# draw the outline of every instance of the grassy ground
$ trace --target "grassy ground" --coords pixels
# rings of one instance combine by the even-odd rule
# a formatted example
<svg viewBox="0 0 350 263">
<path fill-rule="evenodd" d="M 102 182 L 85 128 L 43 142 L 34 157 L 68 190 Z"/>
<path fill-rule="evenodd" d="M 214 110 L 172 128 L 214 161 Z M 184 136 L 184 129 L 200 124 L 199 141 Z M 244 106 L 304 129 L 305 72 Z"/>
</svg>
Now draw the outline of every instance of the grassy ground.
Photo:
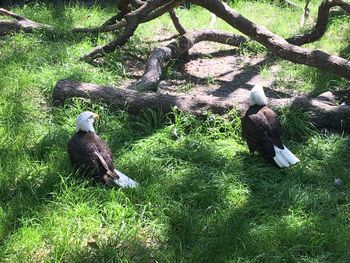
<svg viewBox="0 0 350 263">
<path fill-rule="evenodd" d="M 286 132 L 286 143 L 301 160 L 300 164 L 289 169 L 279 170 L 269 166 L 257 156 L 251 157 L 239 133 L 239 120 L 233 111 L 228 120 L 210 114 L 202 121 L 178 112 L 166 117 L 159 112 L 146 111 L 141 116 L 133 117 L 122 111 L 111 112 L 104 106 L 77 99 L 71 101 L 61 108 L 52 107 L 50 99 L 53 87 L 58 79 L 69 78 L 101 84 L 119 85 L 127 76 L 124 65 L 125 55 L 121 52 L 112 55 L 104 67 L 96 68 L 78 61 L 79 57 L 106 38 L 79 38 L 63 34 L 54 36 L 14 34 L 0 39 L 0 255 L 2 262 L 324 262 L 348 262 L 350 241 L 349 171 L 350 145 L 348 138 L 338 134 L 316 132 L 306 121 L 304 113 L 281 112 Z M 96 125 L 98 132 L 113 149 L 115 162 L 121 170 L 139 181 L 141 188 L 134 190 L 109 189 L 78 180 L 71 168 L 66 153 L 66 143 L 74 131 L 74 122 L 77 114 L 87 109 L 99 112 L 103 119 Z M 62 30 L 66 27 L 97 25 L 113 14 L 113 8 L 102 9 L 97 6 L 90 8 L 75 5 L 59 8 L 37 4 L 15 10 L 34 20 L 51 24 Z M 316 94 L 334 85 L 341 87 L 347 84 L 338 78 L 320 71 L 278 60 L 281 67 L 276 86 L 294 88 Z M 300 14 L 296 11 L 281 8 L 262 2 L 241 2 L 234 5 L 242 14 L 284 36 L 295 34 Z M 349 18 L 338 14 L 331 21 L 330 29 L 322 40 L 307 46 L 320 48 L 349 57 Z M 144 52 L 150 49 L 149 45 L 139 43 L 162 30 L 174 31 L 166 16 L 141 27 L 129 47 Z M 201 9 L 195 8 L 190 11 L 180 10 L 179 16 L 187 28 L 204 27 L 211 17 Z M 334 186 L 334 178 L 343 178 L 344 185 L 338 188 Z M 241 52 L 258 52 L 262 48 L 253 46 Z M 232 30 L 218 20 L 217 28 Z M 312 1 L 312 15 L 315 16 L 317 1 Z"/>
</svg>

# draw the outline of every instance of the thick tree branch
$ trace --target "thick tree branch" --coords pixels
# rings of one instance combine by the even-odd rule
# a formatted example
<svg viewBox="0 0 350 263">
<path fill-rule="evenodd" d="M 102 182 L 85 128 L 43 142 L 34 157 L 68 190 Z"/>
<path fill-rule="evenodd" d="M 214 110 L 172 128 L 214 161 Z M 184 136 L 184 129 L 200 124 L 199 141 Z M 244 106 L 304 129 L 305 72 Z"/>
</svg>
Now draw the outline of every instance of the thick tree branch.
<svg viewBox="0 0 350 263">
<path fill-rule="evenodd" d="M 133 21 L 128 23 L 128 24 L 123 31 L 118 37 L 118 38 L 112 41 L 105 45 L 97 47 L 88 53 L 84 55 L 81 59 L 87 62 L 91 62 L 98 57 L 103 53 L 108 53 L 114 51 L 115 49 L 124 45 L 134 33 L 138 25 L 138 21 Z"/>
<path fill-rule="evenodd" d="M 90 52 L 84 55 L 81 59 L 88 62 L 91 62 L 98 57 L 103 53 L 108 53 L 114 51 L 115 49 L 124 45 L 134 33 L 140 23 L 143 23 L 151 20 L 163 14 L 183 2 L 183 0 L 174 0 L 167 3 L 166 4 L 166 0 L 156 0 L 152 1 L 148 1 L 143 5 L 139 8 L 133 12 L 126 15 L 124 19 L 117 24 L 123 23 L 123 21 L 126 21 L 126 25 L 125 28 L 118 38 L 108 43 L 108 44 L 97 47 Z"/>
<path fill-rule="evenodd" d="M 0 21 L 0 35 L 4 34 L 8 34 L 14 32 L 24 31 L 26 33 L 30 33 L 36 30 L 40 30 L 44 29 L 45 30 L 52 31 L 52 27 L 50 26 L 35 22 L 24 17 L 14 13 L 2 8 L 0 8 L 0 15 L 14 18 L 16 20 L 10 21 Z"/>
<path fill-rule="evenodd" d="M 299 64 L 303 64 L 334 73 L 346 79 L 350 80 L 350 61 L 347 60 L 338 56 L 331 55 L 319 50 L 314 50 L 312 51 L 289 43 L 284 39 L 279 36 L 274 34 L 262 26 L 256 25 L 238 13 L 223 2 L 216 0 L 191 0 L 191 2 L 205 8 L 215 14 L 233 27 L 255 40 L 277 55 L 282 58 Z M 333 0 L 337 2 L 341 0 Z"/>
<path fill-rule="evenodd" d="M 2 8 L 0 8 L 0 15 L 7 16 L 11 17 L 17 20 L 28 20 L 25 17 L 21 16 L 10 11 Z"/>
<path fill-rule="evenodd" d="M 161 109 L 165 113 L 170 112 L 174 106 L 183 111 L 198 116 L 209 110 L 218 114 L 224 114 L 233 108 L 242 113 L 248 108 L 248 103 L 249 90 L 241 90 L 240 94 L 228 100 L 224 100 L 220 97 L 214 97 L 205 93 L 183 94 L 172 95 L 159 93 L 143 93 L 132 90 L 108 87 L 68 80 L 60 80 L 56 85 L 53 92 L 53 99 L 54 103 L 64 103 L 67 99 L 75 97 L 80 97 L 89 99 L 93 102 L 102 102 L 115 109 L 125 109 L 133 114 L 138 114 L 142 109 L 149 108 Z M 340 106 L 323 100 L 322 96 L 314 99 L 307 97 L 302 97 L 282 99 L 269 99 L 269 104 L 272 108 L 289 107 L 300 109 L 304 109 L 311 112 L 310 119 L 317 127 L 322 128 L 350 131 L 350 106 Z"/>
<path fill-rule="evenodd" d="M 156 91 L 159 82 L 164 68 L 169 61 L 176 58 L 185 53 L 195 44 L 202 41 L 210 41 L 229 45 L 234 46 L 239 46 L 248 40 L 245 37 L 232 34 L 223 31 L 213 30 L 199 30 L 186 33 L 186 34 L 181 36 L 177 39 L 164 47 L 158 48 L 152 53 L 147 62 L 145 72 L 143 76 L 137 81 L 133 87 L 133 89 L 141 90 L 146 91 Z"/>
<path fill-rule="evenodd" d="M 334 7 L 340 7 L 344 10 L 350 14 L 350 4 L 347 3 L 341 0 L 324 0 L 319 7 L 318 11 L 318 15 L 317 22 L 313 29 L 309 32 L 305 34 L 301 35 L 298 35 L 287 39 L 287 41 L 291 44 L 299 46 L 316 41 L 322 37 L 326 31 L 329 18 L 330 9 Z M 309 9 L 308 8 L 306 4 L 305 10 Z"/>
<path fill-rule="evenodd" d="M 143 21 L 143 23 L 146 22 L 150 21 L 172 10 L 181 4 L 185 0 L 172 0 L 156 9 L 157 10 L 152 11 Z"/>
<path fill-rule="evenodd" d="M 186 31 L 182 25 L 180 23 L 179 19 L 176 15 L 175 11 L 174 10 L 170 10 L 172 11 L 169 11 L 169 14 L 174 25 L 174 26 L 180 35 L 182 35 L 186 33 Z"/>
<path fill-rule="evenodd" d="M 142 5 L 136 10 L 134 12 L 126 13 L 121 17 L 117 17 L 118 19 L 113 25 L 107 21 L 101 26 L 94 27 L 90 28 L 78 28 L 72 29 L 72 32 L 77 33 L 102 33 L 115 31 L 119 30 L 124 27 L 128 26 L 128 20 L 133 19 L 139 19 L 139 24 L 143 23 L 148 22 L 162 15 L 170 10 L 173 6 L 177 6 L 182 1 L 174 0 L 157 9 L 153 11 L 150 9 L 149 5 L 147 6 Z M 147 16 L 143 15 L 146 9 L 149 14 Z M 114 20 L 113 16 L 110 20 Z M 111 43 L 106 44 L 109 46 Z M 156 6 L 154 4 L 154 9 Z"/>
<path fill-rule="evenodd" d="M 101 25 L 101 27 L 102 27 L 115 24 L 116 23 L 124 18 L 124 16 L 132 11 L 130 7 L 130 5 L 136 9 L 142 6 L 145 2 L 143 2 L 139 0 L 121 0 L 123 1 L 119 1 L 118 8 L 120 12 L 116 15 L 110 18 Z"/>
<path fill-rule="evenodd" d="M 130 6 L 131 2 L 130 0 L 122 0 L 124 1 L 119 1 L 118 5 L 119 13 L 116 15 L 112 17 L 103 23 L 101 27 L 109 26 L 114 24 L 123 19 L 126 14 L 132 11 L 131 10 Z"/>
</svg>

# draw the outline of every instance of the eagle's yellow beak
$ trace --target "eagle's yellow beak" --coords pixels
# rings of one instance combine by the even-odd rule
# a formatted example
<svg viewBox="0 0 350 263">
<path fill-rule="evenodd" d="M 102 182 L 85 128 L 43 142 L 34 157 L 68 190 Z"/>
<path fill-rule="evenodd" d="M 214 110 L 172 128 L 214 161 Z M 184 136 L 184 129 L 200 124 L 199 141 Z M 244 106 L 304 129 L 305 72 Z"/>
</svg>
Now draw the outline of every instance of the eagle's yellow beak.
<svg viewBox="0 0 350 263">
<path fill-rule="evenodd" d="M 99 115 L 97 113 L 93 113 L 93 116 L 94 120 L 99 120 Z"/>
</svg>

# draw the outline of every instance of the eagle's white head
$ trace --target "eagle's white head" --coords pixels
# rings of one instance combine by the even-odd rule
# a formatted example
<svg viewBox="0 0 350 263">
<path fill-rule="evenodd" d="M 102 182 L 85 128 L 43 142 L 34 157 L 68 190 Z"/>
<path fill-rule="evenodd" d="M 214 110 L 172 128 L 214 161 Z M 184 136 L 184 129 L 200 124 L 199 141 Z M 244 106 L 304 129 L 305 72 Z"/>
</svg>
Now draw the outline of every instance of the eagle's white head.
<svg viewBox="0 0 350 263">
<path fill-rule="evenodd" d="M 249 101 L 249 105 L 251 106 L 255 105 L 259 105 L 264 106 L 262 105 L 267 105 L 267 99 L 264 92 L 262 85 L 258 84 L 254 86 L 250 92 Z"/>
<path fill-rule="evenodd" d="M 99 117 L 99 115 L 95 113 L 88 111 L 86 111 L 79 114 L 76 120 L 76 130 L 79 131 L 79 130 L 87 132 L 95 132 L 93 125 L 94 121 L 98 119 Z"/>
</svg>

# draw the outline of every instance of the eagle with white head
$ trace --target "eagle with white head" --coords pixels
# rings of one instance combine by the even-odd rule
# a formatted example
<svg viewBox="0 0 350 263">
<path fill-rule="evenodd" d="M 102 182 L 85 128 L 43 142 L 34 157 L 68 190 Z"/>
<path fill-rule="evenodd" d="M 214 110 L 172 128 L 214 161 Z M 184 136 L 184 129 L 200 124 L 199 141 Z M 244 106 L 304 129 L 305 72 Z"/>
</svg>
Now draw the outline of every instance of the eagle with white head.
<svg viewBox="0 0 350 263">
<path fill-rule="evenodd" d="M 111 149 L 107 145 L 95 132 L 93 125 L 95 120 L 99 119 L 99 115 L 89 111 L 85 111 L 78 115 L 76 122 L 76 134 L 69 140 L 67 149 L 71 161 L 73 165 L 79 172 L 82 176 L 90 177 L 96 181 L 102 182 L 110 186 L 119 186 L 123 188 L 133 188 L 137 186 L 137 182 L 131 179 L 124 174 L 114 168 Z"/>
<path fill-rule="evenodd" d="M 250 93 L 249 100 L 249 107 L 242 118 L 242 130 L 243 136 L 246 140 L 251 153 L 258 152 L 270 162 L 281 168 L 288 167 L 297 163 L 300 161 L 287 147 L 283 145 L 282 138 L 282 128 L 277 114 L 267 106 L 267 100 L 262 85 L 255 85 Z"/>
</svg>

